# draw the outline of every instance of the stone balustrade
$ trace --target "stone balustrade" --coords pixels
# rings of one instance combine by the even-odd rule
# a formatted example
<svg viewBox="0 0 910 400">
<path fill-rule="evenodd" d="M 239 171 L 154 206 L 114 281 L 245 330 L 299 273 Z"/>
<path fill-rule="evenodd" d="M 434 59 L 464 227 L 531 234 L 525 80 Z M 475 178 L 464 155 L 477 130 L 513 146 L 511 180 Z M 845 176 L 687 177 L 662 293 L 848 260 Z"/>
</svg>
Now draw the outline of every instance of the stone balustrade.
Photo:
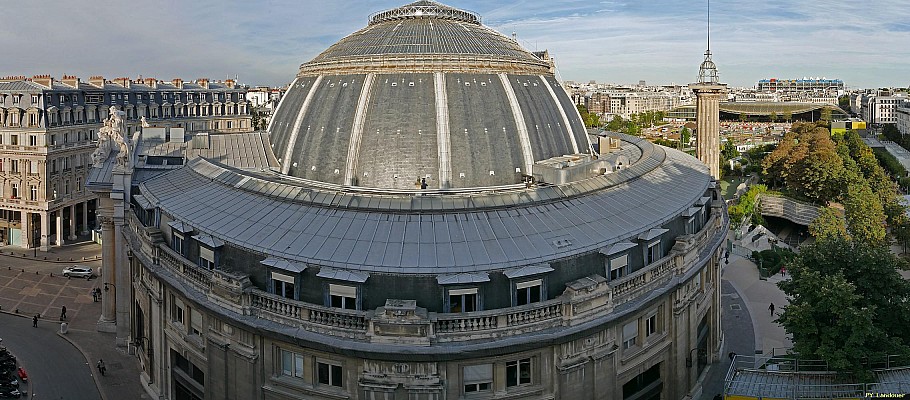
<svg viewBox="0 0 910 400">
<path fill-rule="evenodd" d="M 452 342 L 490 339 L 579 324 L 605 315 L 618 306 L 665 285 L 675 276 L 685 274 L 691 268 L 700 264 L 698 255 L 709 247 L 713 249 L 722 244 L 726 232 L 722 229 L 726 213 L 710 218 L 699 233 L 678 237 L 677 243 L 666 257 L 622 279 L 608 282 L 602 277 L 595 277 L 588 286 L 584 293 L 571 290 L 551 300 L 516 307 L 464 313 L 421 313 L 406 322 L 412 326 L 427 326 L 418 330 L 428 342 Z M 226 305 L 245 314 L 326 335 L 357 340 L 381 340 L 384 335 L 394 335 L 396 323 L 404 326 L 405 322 L 380 318 L 375 311 L 362 311 L 333 308 L 289 299 L 238 283 L 241 279 L 227 273 L 209 271 L 199 267 L 175 252 L 152 234 L 135 218 L 129 218 L 130 225 L 128 242 L 135 252 L 157 248 L 160 266 L 186 279 L 187 283 L 219 304 Z M 215 291 L 221 280 L 238 284 L 239 296 L 226 299 Z"/>
</svg>

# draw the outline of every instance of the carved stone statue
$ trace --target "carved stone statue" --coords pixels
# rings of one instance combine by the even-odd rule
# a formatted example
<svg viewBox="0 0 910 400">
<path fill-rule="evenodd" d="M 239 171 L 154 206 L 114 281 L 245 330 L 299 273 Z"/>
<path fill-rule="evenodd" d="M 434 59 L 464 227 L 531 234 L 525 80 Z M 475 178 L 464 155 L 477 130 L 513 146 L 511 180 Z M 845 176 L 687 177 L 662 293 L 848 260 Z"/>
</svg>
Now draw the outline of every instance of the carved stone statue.
<svg viewBox="0 0 910 400">
<path fill-rule="evenodd" d="M 146 117 L 142 116 L 140 121 L 141 123 L 141 127 L 146 128 L 146 127 L 150 127 L 150 125 L 147 120 Z"/>
<path fill-rule="evenodd" d="M 111 149 L 111 142 L 110 144 L 112 130 L 110 118 L 103 120 L 103 125 L 99 130 L 97 134 L 98 138 L 98 148 L 91 155 L 92 161 L 94 166 L 101 166 L 109 154 Z"/>
<path fill-rule="evenodd" d="M 110 154 L 114 143 L 118 146 L 117 162 L 120 167 L 128 167 L 130 158 L 130 142 L 123 130 L 123 118 L 126 114 L 122 111 L 118 110 L 116 106 L 110 106 L 110 116 L 104 121 L 104 126 L 98 131 L 98 149 L 90 155 L 94 166 L 101 166 Z"/>
</svg>

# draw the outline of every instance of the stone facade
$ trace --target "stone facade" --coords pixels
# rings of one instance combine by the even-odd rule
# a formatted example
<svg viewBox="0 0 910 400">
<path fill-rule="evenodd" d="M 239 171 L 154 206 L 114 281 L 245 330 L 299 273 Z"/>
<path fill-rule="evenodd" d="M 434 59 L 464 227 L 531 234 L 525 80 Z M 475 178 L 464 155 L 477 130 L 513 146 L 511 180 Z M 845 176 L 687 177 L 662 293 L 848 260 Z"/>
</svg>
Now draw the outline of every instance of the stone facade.
<svg viewBox="0 0 910 400">
<path fill-rule="evenodd" d="M 191 83 L 176 79 L 171 82 L 164 82 L 149 78 L 136 80 L 121 78 L 110 81 L 100 77 L 93 77 L 86 83 L 73 76 L 64 76 L 60 81 L 47 75 L 37 75 L 31 78 L 20 76 L 0 78 L 0 172 L 4 178 L 0 188 L 0 243 L 45 251 L 52 245 L 59 246 L 94 227 L 97 202 L 92 194 L 85 190 L 86 176 L 91 166 L 90 154 L 96 149 L 97 134 L 112 105 L 125 112 L 123 132 L 129 137 L 137 131 L 143 116 L 154 126 L 184 128 L 190 134 L 201 131 L 216 132 L 246 132 L 251 130 L 249 110 L 244 95 L 245 89 L 236 86 L 232 81 L 218 82 L 201 79 Z"/>
</svg>

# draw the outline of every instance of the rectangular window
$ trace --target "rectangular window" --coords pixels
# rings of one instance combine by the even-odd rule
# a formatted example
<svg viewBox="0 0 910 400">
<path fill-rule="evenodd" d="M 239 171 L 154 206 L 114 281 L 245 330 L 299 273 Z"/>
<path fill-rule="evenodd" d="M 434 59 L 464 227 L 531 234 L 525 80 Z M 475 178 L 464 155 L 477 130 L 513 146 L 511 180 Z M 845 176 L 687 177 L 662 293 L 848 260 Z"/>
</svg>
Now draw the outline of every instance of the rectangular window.
<svg viewBox="0 0 910 400">
<path fill-rule="evenodd" d="M 10 145 L 18 145 L 19 137 L 19 135 L 15 134 L 14 134 L 10 136 Z"/>
<path fill-rule="evenodd" d="M 175 232 L 173 235 L 172 243 L 172 247 L 174 251 L 181 255 L 184 255 L 184 236 L 180 235 Z"/>
<path fill-rule="evenodd" d="M 609 274 L 610 280 L 615 280 L 620 278 L 626 274 L 628 263 L 628 254 L 626 254 L 615 258 L 610 259 L 609 266 L 610 269 Z"/>
<path fill-rule="evenodd" d="M 11 186 L 11 197 L 15 199 L 15 198 L 19 198 L 19 187 L 18 183 L 12 183 Z"/>
<path fill-rule="evenodd" d="M 318 384 L 342 387 L 342 367 L 339 365 L 331 364 L 323 362 L 317 362 L 317 380 Z"/>
<path fill-rule="evenodd" d="M 31 95 L 31 104 L 33 105 L 37 105 L 39 102 L 39 95 Z"/>
<path fill-rule="evenodd" d="M 172 321 L 182 324 L 184 324 L 184 310 L 183 303 L 180 301 L 175 299 L 171 302 L 173 303 L 172 314 Z"/>
<path fill-rule="evenodd" d="M 204 323 L 203 319 L 202 314 L 195 309 L 190 309 L 191 322 L 190 320 L 191 332 L 192 334 L 201 336 L 204 330 Z"/>
<path fill-rule="evenodd" d="M 506 363 L 506 387 L 512 387 L 522 385 L 531 384 L 532 382 L 531 375 L 532 367 L 531 358 L 521 359 L 522 360 L 511 361 Z"/>
<path fill-rule="evenodd" d="M 37 146 L 38 144 L 38 137 L 35 135 L 30 135 L 29 138 L 29 146 Z"/>
<path fill-rule="evenodd" d="M 623 349 L 628 349 L 637 345 L 638 329 L 638 320 L 626 324 L 623 328 Z"/>
<path fill-rule="evenodd" d="M 38 165 L 39 167 L 38 161 L 31 160 L 33 161 L 29 161 L 29 173 L 33 175 L 38 175 L 39 171 Z"/>
<path fill-rule="evenodd" d="M 215 260 L 214 250 L 208 248 L 203 246 L 199 246 L 199 256 L 198 265 L 203 268 L 214 269 L 216 265 Z"/>
<path fill-rule="evenodd" d="M 352 286 L 329 284 L 330 306 L 336 308 L 341 308 L 345 309 L 356 310 L 357 306 L 356 302 L 357 298 L 357 288 Z"/>
<path fill-rule="evenodd" d="M 281 357 L 281 375 L 298 378 L 303 378 L 303 372 L 304 356 L 300 354 L 281 349 L 280 351 Z"/>
<path fill-rule="evenodd" d="M 463 367 L 463 374 L 464 392 L 468 393 L 484 391 L 490 391 L 492 386 L 493 376 L 493 371 L 492 364 L 483 364 Z"/>
<path fill-rule="evenodd" d="M 686 233 L 689 234 L 693 234 L 697 232 L 697 229 L 695 217 L 694 217 L 687 219 L 686 229 Z"/>
<path fill-rule="evenodd" d="M 647 258 L 647 264 L 651 264 L 655 262 L 661 258 L 660 240 L 651 243 L 648 247 Z"/>
<path fill-rule="evenodd" d="M 530 281 L 522 282 L 516 284 L 516 306 L 519 306 L 542 301 L 542 278 Z"/>
<path fill-rule="evenodd" d="M 469 288 L 467 289 L 452 289 L 448 291 L 449 303 L 449 312 L 453 313 L 470 312 L 477 311 L 477 298 L 478 288 Z"/>
<path fill-rule="evenodd" d="M 275 272 L 271 273 L 273 293 L 289 299 L 296 299 L 294 280 L 295 277 Z"/>
<path fill-rule="evenodd" d="M 645 321 L 645 337 L 649 337 L 657 332 L 657 313 L 648 317 Z"/>
<path fill-rule="evenodd" d="M 38 187 L 31 184 L 30 189 L 30 195 L 29 200 L 33 201 L 37 201 L 38 199 Z"/>
</svg>

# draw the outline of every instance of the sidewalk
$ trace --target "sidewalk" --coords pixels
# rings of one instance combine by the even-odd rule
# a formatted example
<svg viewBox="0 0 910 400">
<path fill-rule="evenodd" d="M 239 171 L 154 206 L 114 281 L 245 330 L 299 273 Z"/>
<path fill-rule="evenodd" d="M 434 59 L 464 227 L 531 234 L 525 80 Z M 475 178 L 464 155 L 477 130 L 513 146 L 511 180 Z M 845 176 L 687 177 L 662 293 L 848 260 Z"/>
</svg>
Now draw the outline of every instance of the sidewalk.
<svg viewBox="0 0 910 400">
<path fill-rule="evenodd" d="M 751 316 L 755 335 L 755 355 L 771 356 L 776 350 L 778 354 L 792 347 L 792 342 L 784 330 L 778 323 L 772 320 L 778 317 L 788 303 L 786 296 L 777 286 L 777 282 L 783 279 L 780 274 L 776 274 L 767 280 L 760 280 L 757 266 L 748 259 L 735 255 L 730 255 L 730 265 L 725 266 L 723 272 L 724 278 L 730 282 L 742 296 Z M 773 303 L 775 307 L 774 316 L 772 317 L 769 307 Z"/>
<path fill-rule="evenodd" d="M 66 263 L 93 261 L 101 261 L 100 246 L 90 240 L 89 236 L 80 236 L 78 240 L 72 243 L 65 244 L 60 247 L 50 247 L 47 252 L 34 249 L 26 249 L 16 246 L 0 246 L 0 255 L 15 258 L 45 262 Z"/>
<path fill-rule="evenodd" d="M 62 260 L 92 258 L 100 253 L 100 246 L 91 242 L 84 242 L 52 249 L 51 253 L 38 252 L 38 258 L 33 257 L 34 251 L 4 246 L 0 261 L 0 275 L 0 312 L 28 318 L 40 313 L 40 324 L 60 324 L 60 310 L 65 304 L 67 311 L 68 334 L 57 333 L 59 337 L 69 342 L 81 352 L 94 373 L 93 377 L 104 400 L 129 399 L 149 399 L 140 382 L 138 362 L 135 355 L 126 354 L 126 348 L 115 347 L 115 334 L 96 332 L 95 327 L 101 313 L 101 303 L 92 301 L 91 289 L 101 287 L 100 280 L 68 279 L 59 275 L 57 257 Z M 103 359 L 107 368 L 105 376 L 100 376 L 94 368 L 99 359 Z M 54 261 L 42 260 L 45 254 Z M 90 261 L 92 265 L 100 265 L 100 261 Z M 8 254 L 11 249 L 15 256 Z"/>
</svg>

